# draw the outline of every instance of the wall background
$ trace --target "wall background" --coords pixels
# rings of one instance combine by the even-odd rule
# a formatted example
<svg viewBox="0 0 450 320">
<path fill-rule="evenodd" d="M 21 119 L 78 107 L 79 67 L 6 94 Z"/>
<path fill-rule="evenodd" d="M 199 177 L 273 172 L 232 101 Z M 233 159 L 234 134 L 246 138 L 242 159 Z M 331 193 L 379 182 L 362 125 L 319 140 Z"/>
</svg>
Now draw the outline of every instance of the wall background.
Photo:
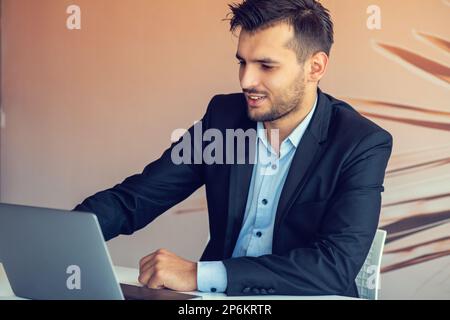
<svg viewBox="0 0 450 320">
<path fill-rule="evenodd" d="M 109 187 L 142 170 L 146 164 L 157 158 L 170 143 L 170 135 L 174 129 L 188 127 L 203 115 L 207 104 L 214 94 L 240 91 L 238 80 L 238 67 L 234 57 L 237 41 L 228 31 L 228 23 L 221 20 L 226 16 L 228 0 L 181 0 L 163 1 L 134 0 L 130 2 L 115 0 L 2 0 L 1 45 L 2 108 L 5 114 L 5 126 L 1 129 L 0 178 L 0 200 L 4 202 L 70 209 L 87 196 Z M 324 91 L 348 101 L 364 114 L 391 132 L 395 139 L 395 148 L 386 179 L 381 226 L 389 231 L 383 266 L 382 298 L 450 298 L 450 89 L 449 2 L 444 0 L 376 0 L 323 0 L 333 15 L 336 27 L 336 41 L 328 74 L 321 87 Z M 114 262 L 120 265 L 135 266 L 141 257 L 160 247 L 165 247 L 189 259 L 198 259 L 207 241 L 207 218 L 203 190 L 163 215 L 154 223 L 131 237 L 120 237 L 108 243 Z M 82 11 L 81 30 L 68 30 L 66 8 L 72 4 L 80 5 Z M 366 25 L 368 6 L 374 4 L 381 8 L 382 30 L 369 30 Z"/>
</svg>

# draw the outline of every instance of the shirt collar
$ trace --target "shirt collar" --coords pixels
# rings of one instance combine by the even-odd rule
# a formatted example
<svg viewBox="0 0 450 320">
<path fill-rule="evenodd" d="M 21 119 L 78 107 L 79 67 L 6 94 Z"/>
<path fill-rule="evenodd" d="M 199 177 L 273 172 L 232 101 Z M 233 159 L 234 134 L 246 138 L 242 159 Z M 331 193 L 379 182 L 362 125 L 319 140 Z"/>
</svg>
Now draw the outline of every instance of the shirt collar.
<svg viewBox="0 0 450 320">
<path fill-rule="evenodd" d="M 317 96 L 313 106 L 313 107 L 306 117 L 305 118 L 292 132 L 287 138 L 293 145 L 296 149 L 297 148 L 305 132 L 308 127 L 317 106 L 317 102 L 318 98 Z"/>
<path fill-rule="evenodd" d="M 293 147 L 297 148 L 305 132 L 308 127 L 317 106 L 318 96 L 317 96 L 312 109 L 305 118 L 291 133 L 282 143 L 283 146 L 288 140 Z M 266 132 L 263 122 L 257 122 L 257 134 L 258 138 L 262 141 L 267 148 L 271 149 L 271 146 L 269 146 L 267 141 Z"/>
</svg>

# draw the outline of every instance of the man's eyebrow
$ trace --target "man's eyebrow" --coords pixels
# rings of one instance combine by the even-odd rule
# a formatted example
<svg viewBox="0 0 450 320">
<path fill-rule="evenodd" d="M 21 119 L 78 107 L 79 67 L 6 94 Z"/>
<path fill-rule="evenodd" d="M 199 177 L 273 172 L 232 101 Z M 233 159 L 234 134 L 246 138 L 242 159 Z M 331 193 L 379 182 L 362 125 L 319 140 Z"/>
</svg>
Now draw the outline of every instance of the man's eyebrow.
<svg viewBox="0 0 450 320">
<path fill-rule="evenodd" d="M 265 57 L 261 57 L 263 58 L 252 60 L 251 62 L 261 63 L 268 64 L 279 64 L 279 62 L 271 58 Z M 236 57 L 237 59 L 241 61 L 245 61 L 244 57 L 243 59 L 237 52 Z"/>
</svg>

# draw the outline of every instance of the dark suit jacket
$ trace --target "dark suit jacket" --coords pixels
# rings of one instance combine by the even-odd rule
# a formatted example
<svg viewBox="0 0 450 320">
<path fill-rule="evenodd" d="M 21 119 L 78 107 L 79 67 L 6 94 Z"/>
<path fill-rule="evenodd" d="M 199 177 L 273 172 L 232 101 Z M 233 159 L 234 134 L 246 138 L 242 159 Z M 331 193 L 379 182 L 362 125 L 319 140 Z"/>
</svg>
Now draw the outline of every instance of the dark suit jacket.
<svg viewBox="0 0 450 320">
<path fill-rule="evenodd" d="M 168 209 L 185 199 L 201 186 L 205 184 L 209 214 L 210 240 L 202 256 L 201 261 L 223 261 L 227 271 L 228 282 L 227 295 L 252 295 L 266 292 L 283 295 L 337 295 L 358 296 L 355 279 L 367 255 L 378 224 L 385 171 L 392 147 L 392 138 L 390 134 L 362 116 L 347 104 L 319 91 L 317 108 L 295 154 L 278 204 L 274 229 L 272 254 L 259 257 L 231 258 L 242 224 L 252 172 L 252 164 L 187 164 L 175 165 L 171 159 L 171 151 L 180 141 L 172 145 L 160 158 L 146 167 L 142 173 L 128 178 L 114 187 L 90 197 L 76 207 L 77 211 L 93 212 L 97 215 L 106 240 L 121 234 L 130 234 L 142 228 Z M 203 129 L 216 128 L 225 134 L 226 129 L 243 129 L 256 128 L 256 123 L 249 120 L 246 111 L 246 101 L 243 94 L 216 95 L 210 103 L 203 119 Z M 200 152 L 209 143 L 203 142 L 200 148 L 193 148 L 194 152 Z M 193 135 L 193 127 L 188 131 Z"/>
</svg>

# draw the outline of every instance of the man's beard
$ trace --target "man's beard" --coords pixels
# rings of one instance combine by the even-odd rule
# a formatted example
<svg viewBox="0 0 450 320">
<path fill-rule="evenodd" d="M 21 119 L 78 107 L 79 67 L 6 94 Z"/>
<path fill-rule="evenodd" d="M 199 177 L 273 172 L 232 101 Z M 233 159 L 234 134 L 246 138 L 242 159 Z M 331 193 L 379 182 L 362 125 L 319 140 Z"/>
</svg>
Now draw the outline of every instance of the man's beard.
<svg viewBox="0 0 450 320">
<path fill-rule="evenodd" d="M 256 114 L 252 115 L 250 111 L 250 107 L 247 108 L 248 117 L 253 121 L 258 122 L 271 122 L 285 117 L 299 109 L 304 98 L 305 86 L 303 81 L 304 79 L 303 74 L 300 74 L 298 78 L 293 82 L 291 87 L 287 89 L 285 93 L 278 97 L 274 97 L 273 103 L 270 107 L 269 111 L 263 114 Z"/>
</svg>

